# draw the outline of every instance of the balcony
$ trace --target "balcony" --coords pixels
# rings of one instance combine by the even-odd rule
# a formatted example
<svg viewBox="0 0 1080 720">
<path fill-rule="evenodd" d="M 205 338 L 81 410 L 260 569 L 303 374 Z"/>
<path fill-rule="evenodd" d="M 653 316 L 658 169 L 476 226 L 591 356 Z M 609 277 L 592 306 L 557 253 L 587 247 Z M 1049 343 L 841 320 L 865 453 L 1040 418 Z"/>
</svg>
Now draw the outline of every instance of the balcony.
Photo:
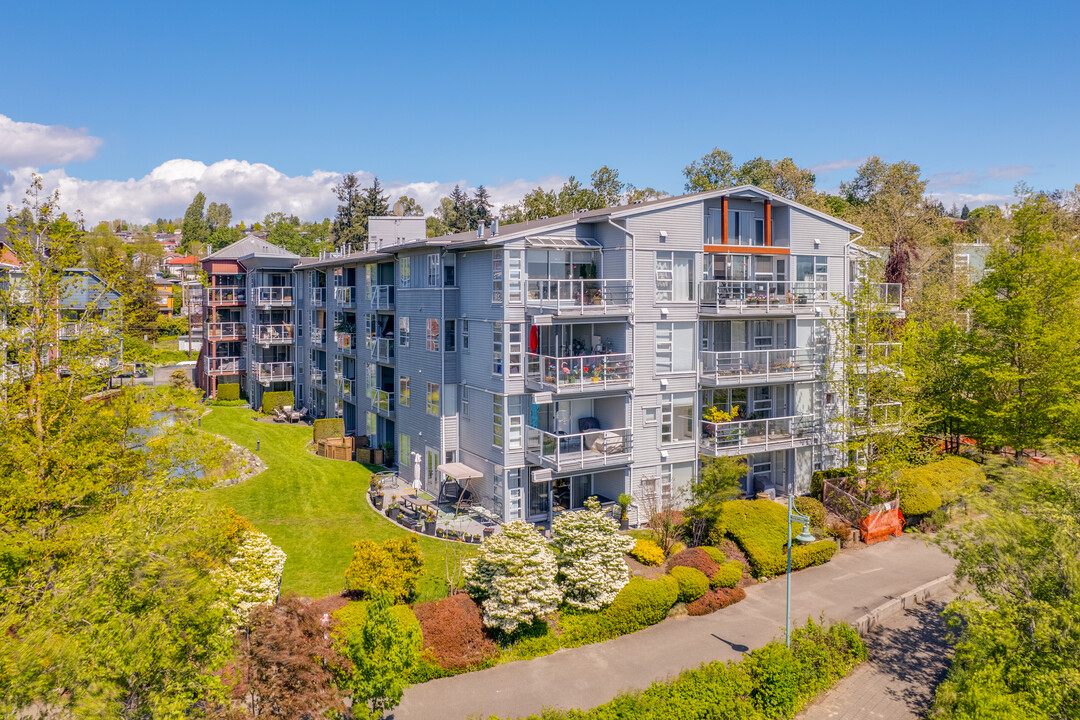
<svg viewBox="0 0 1080 720">
<path fill-rule="evenodd" d="M 255 325 L 253 329 L 254 333 L 253 341 L 265 347 L 273 345 L 282 345 L 294 343 L 294 326 L 290 324 L 274 324 L 272 325 Z"/>
<path fill-rule="evenodd" d="M 902 402 L 888 402 L 871 405 L 868 409 L 865 405 L 856 405 L 853 409 L 852 416 L 861 427 L 855 427 L 855 433 L 876 432 L 895 432 L 900 430 L 902 425 Z"/>
<path fill-rule="evenodd" d="M 355 402 L 356 396 L 356 380 L 342 377 L 337 379 L 337 387 L 339 395 L 344 399 Z"/>
<path fill-rule="evenodd" d="M 899 283 L 864 283 L 855 282 L 850 285 L 850 296 L 858 303 L 861 294 L 865 292 L 868 297 L 869 302 L 884 305 L 887 310 L 894 312 L 902 311 L 903 286 Z"/>
<path fill-rule="evenodd" d="M 395 301 L 395 286 L 391 285 L 378 285 L 370 287 L 370 305 L 372 309 L 379 310 L 393 310 Z"/>
<path fill-rule="evenodd" d="M 206 303 L 210 306 L 236 306 L 245 304 L 246 294 L 246 289 L 242 286 L 236 286 L 232 287 L 212 287 L 206 288 Z"/>
<path fill-rule="evenodd" d="M 273 382 L 288 382 L 294 380 L 294 367 L 292 362 L 263 362 L 261 363 L 253 363 L 253 372 L 257 380 L 263 385 L 268 385 Z"/>
<path fill-rule="evenodd" d="M 871 343 L 865 347 L 860 345 L 855 347 L 855 361 L 853 365 L 854 372 L 861 374 L 884 372 L 901 373 L 900 365 L 902 342 L 882 342 L 880 343 Z"/>
<path fill-rule="evenodd" d="M 319 287 L 317 288 L 311 288 L 310 293 L 310 302 L 313 307 L 321 307 L 325 306 L 326 298 L 326 287 Z"/>
<path fill-rule="evenodd" d="M 315 328 L 310 331 L 310 336 L 311 344 L 319 346 L 325 346 L 326 332 L 324 328 Z"/>
<path fill-rule="evenodd" d="M 294 293 L 292 287 L 284 286 L 277 287 L 261 287 L 255 288 L 256 305 L 263 308 L 272 307 L 292 307 L 294 303 Z"/>
<path fill-rule="evenodd" d="M 323 389 L 325 389 L 326 383 L 326 371 L 316 368 L 312 368 L 310 372 L 311 384 L 316 387 Z"/>
<path fill-rule="evenodd" d="M 527 353 L 526 385 L 530 390 L 563 393 L 581 393 L 630 389 L 633 378 L 633 356 L 628 353 L 620 353 L 584 356 L 558 357 Z"/>
<path fill-rule="evenodd" d="M 246 327 L 245 323 L 239 322 L 211 322 L 206 324 L 206 328 L 207 338 L 211 340 L 244 340 L 246 336 Z"/>
<path fill-rule="evenodd" d="M 356 333 L 339 332 L 335 332 L 335 342 L 339 351 L 349 354 L 356 354 Z"/>
<path fill-rule="evenodd" d="M 632 433 L 631 428 L 600 429 L 574 434 L 558 434 L 526 426 L 526 457 L 529 462 L 559 472 L 622 465 L 631 461 Z"/>
<path fill-rule="evenodd" d="M 703 282 L 700 307 L 702 313 L 718 315 L 745 314 L 791 314 L 814 313 L 816 309 L 828 305 L 828 289 L 826 281 L 756 281 L 711 280 Z"/>
<path fill-rule="evenodd" d="M 743 420 L 720 423 L 702 422 L 701 453 L 711 456 L 733 455 L 789 449 L 814 444 L 819 438 L 819 423 L 813 414 L 753 420 Z"/>
<path fill-rule="evenodd" d="M 529 279 L 527 283 L 526 308 L 555 313 L 588 315 L 627 314 L 632 306 L 633 292 L 632 282 L 622 279 Z"/>
<path fill-rule="evenodd" d="M 356 300 L 355 289 L 352 287 L 334 287 L 334 298 L 338 305 L 342 307 L 355 307 Z"/>
<path fill-rule="evenodd" d="M 820 361 L 815 360 L 813 348 L 797 348 L 722 352 L 712 351 L 702 351 L 700 355 L 700 376 L 703 384 L 718 386 L 738 385 L 748 381 L 759 382 L 795 382 L 815 379 L 821 367 Z"/>
<path fill-rule="evenodd" d="M 388 364 L 393 362 L 395 357 L 395 346 L 393 338 L 385 338 L 369 337 L 367 340 L 370 351 L 371 358 L 377 362 Z"/>
<path fill-rule="evenodd" d="M 205 370 L 207 374 L 237 374 L 243 371 L 245 366 L 244 358 L 240 357 L 208 357 L 205 357 Z"/>
<path fill-rule="evenodd" d="M 371 399 L 371 404 L 376 413 L 393 420 L 395 416 L 395 393 L 382 390 L 374 390 Z"/>
</svg>

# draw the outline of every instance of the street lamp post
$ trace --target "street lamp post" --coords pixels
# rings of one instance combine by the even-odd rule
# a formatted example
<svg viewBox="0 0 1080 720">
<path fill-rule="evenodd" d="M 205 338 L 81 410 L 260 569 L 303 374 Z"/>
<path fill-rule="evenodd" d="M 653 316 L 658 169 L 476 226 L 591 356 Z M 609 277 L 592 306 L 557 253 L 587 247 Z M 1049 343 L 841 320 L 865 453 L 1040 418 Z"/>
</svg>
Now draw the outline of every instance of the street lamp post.
<svg viewBox="0 0 1080 720">
<path fill-rule="evenodd" d="M 786 646 L 790 649 L 791 641 L 791 578 L 792 538 L 791 526 L 793 522 L 801 522 L 802 530 L 795 539 L 803 543 L 812 542 L 816 539 L 809 531 L 810 517 L 794 511 L 794 494 L 788 494 L 788 507 L 787 530 L 788 537 L 787 548 L 787 592 L 786 615 Z"/>
</svg>

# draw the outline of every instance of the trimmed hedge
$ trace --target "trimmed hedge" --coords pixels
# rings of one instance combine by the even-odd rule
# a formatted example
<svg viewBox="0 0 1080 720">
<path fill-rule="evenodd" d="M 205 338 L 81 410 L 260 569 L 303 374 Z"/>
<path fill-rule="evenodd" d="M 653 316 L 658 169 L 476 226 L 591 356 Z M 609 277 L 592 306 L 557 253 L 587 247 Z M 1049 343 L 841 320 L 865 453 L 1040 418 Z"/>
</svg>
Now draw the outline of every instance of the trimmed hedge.
<svg viewBox="0 0 1080 720">
<path fill-rule="evenodd" d="M 906 517 L 929 514 L 940 507 L 956 501 L 965 490 L 983 485 L 986 477 L 975 462 L 958 456 L 948 456 L 940 460 L 926 465 L 907 468 L 900 471 L 898 483 L 900 494 L 900 510 Z"/>
<path fill-rule="evenodd" d="M 776 641 L 752 652 L 740 662 L 713 662 L 683 673 L 672 681 L 653 683 L 647 690 L 620 695 L 610 702 L 587 711 L 546 708 L 541 715 L 532 715 L 528 720 L 740 720 L 768 720 L 788 718 L 866 659 L 866 648 L 856 631 L 846 624 L 836 624 L 827 628 L 812 622 L 792 632 L 792 647 L 788 650 L 782 641 Z"/>
<path fill-rule="evenodd" d="M 744 571 L 744 566 L 738 560 L 732 560 L 721 565 L 716 573 L 712 576 L 710 585 L 714 588 L 734 588 L 741 579 Z"/>
<path fill-rule="evenodd" d="M 239 383 L 225 383 L 217 385 L 216 399 L 220 401 L 234 401 L 240 399 L 240 387 Z"/>
<path fill-rule="evenodd" d="M 800 513 L 811 518 L 811 528 L 824 528 L 827 513 L 825 507 L 821 501 L 811 497 L 799 496 L 794 498 L 795 509 Z"/>
<path fill-rule="evenodd" d="M 209 401 L 209 405 L 217 407 L 238 407 L 247 405 L 247 401 L 238 399 L 236 400 L 231 400 L 227 401 L 219 400 L 213 400 Z"/>
<path fill-rule="evenodd" d="M 674 577 L 665 576 L 656 580 L 647 580 L 634 576 L 608 607 L 595 612 L 567 608 L 562 611 L 560 622 L 563 632 L 561 638 L 563 647 L 571 647 L 603 641 L 639 630 L 657 623 L 664 619 L 679 597 L 679 583 Z"/>
<path fill-rule="evenodd" d="M 742 588 L 715 588 L 706 593 L 700 598 L 687 604 L 687 611 L 689 615 L 694 616 L 706 615 L 745 599 L 746 593 Z"/>
<path fill-rule="evenodd" d="M 856 471 L 852 468 L 833 468 L 828 470 L 816 471 L 812 474 L 810 489 L 810 496 L 819 500 L 823 500 L 823 492 L 824 480 L 846 477 L 856 474 Z"/>
<path fill-rule="evenodd" d="M 635 543 L 629 554 L 640 562 L 646 565 L 655 566 L 662 564 L 665 558 L 663 550 L 654 541 L 640 537 Z"/>
<path fill-rule="evenodd" d="M 753 575 L 757 577 L 773 577 L 786 571 L 787 518 L 787 508 L 781 504 L 767 500 L 731 500 L 722 505 L 722 517 L 729 534 L 746 555 Z M 796 570 L 828 561 L 837 550 L 836 544 L 829 539 L 802 546 L 793 546 L 792 551 L 792 569 Z M 802 525 L 796 522 L 791 525 L 792 537 L 801 532 Z"/>
<path fill-rule="evenodd" d="M 314 442 L 324 439 L 343 437 L 345 433 L 344 418 L 329 418 L 327 419 L 316 419 L 313 424 Z"/>
<path fill-rule="evenodd" d="M 727 558 L 719 548 L 713 546 L 705 545 L 698 548 L 700 549 L 708 554 L 718 566 L 727 562 Z"/>
<path fill-rule="evenodd" d="M 271 413 L 274 409 L 278 409 L 287 406 L 295 406 L 294 395 L 292 391 L 280 391 L 276 392 L 269 392 L 263 393 L 262 400 L 263 413 Z"/>
<path fill-rule="evenodd" d="M 670 574 L 679 584 L 679 601 L 686 603 L 696 600 L 709 591 L 709 576 L 694 567 L 682 566 L 671 567 Z"/>
<path fill-rule="evenodd" d="M 707 578 L 713 577 L 719 569 L 719 564 L 702 548 L 690 548 L 673 555 L 669 561 L 669 568 L 673 569 L 680 566 L 684 567 L 693 568 L 699 571 Z"/>
<path fill-rule="evenodd" d="M 908 518 L 920 515 L 928 514 L 941 507 L 943 503 L 941 495 L 930 485 L 917 477 L 906 475 L 902 472 L 898 482 L 898 488 L 900 495 L 899 507 L 902 514 Z"/>
</svg>

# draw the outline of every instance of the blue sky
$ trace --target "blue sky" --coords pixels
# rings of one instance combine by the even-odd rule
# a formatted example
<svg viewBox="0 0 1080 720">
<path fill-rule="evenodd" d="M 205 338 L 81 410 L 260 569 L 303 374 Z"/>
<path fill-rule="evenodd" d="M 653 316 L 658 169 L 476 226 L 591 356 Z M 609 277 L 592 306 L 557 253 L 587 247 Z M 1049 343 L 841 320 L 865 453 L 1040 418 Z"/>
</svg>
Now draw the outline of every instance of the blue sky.
<svg viewBox="0 0 1080 720">
<path fill-rule="evenodd" d="M 0 200 L 16 198 L 29 168 L 41 170 L 91 217 L 180 215 L 196 187 L 205 185 L 244 217 L 278 206 L 313 216 L 333 212 L 327 188 L 345 171 L 375 173 L 393 189 L 417 194 L 428 208 L 454 182 L 495 187 L 499 199 L 510 200 L 540 182 L 549 185 L 607 163 L 636 185 L 681 192 L 683 166 L 718 145 L 740 158 L 792 156 L 800 165 L 818 167 L 820 187 L 835 188 L 866 155 L 917 162 L 942 198 L 980 204 L 1005 199 L 1019 178 L 1039 188 L 1071 187 L 1079 181 L 1080 45 L 1074 40 L 1080 12 L 1074 3 L 412 3 L 408 4 L 264 2 L 166 3 L 18 3 L 3 10 L 5 32 L 0 99 Z"/>
</svg>

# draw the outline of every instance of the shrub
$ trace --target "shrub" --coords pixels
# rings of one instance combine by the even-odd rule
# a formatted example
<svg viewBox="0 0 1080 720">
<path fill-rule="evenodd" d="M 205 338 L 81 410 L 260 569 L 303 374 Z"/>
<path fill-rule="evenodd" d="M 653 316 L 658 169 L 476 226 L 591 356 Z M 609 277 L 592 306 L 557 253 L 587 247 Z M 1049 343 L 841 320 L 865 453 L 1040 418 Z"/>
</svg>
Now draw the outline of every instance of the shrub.
<svg viewBox="0 0 1080 720">
<path fill-rule="evenodd" d="M 694 567 L 678 566 L 671 568 L 670 574 L 679 584 L 679 601 L 688 603 L 698 599 L 709 591 L 709 579 L 707 575 Z"/>
<path fill-rule="evenodd" d="M 746 594 L 742 588 L 729 587 L 722 587 L 711 590 L 698 599 L 687 604 L 687 611 L 689 615 L 696 616 L 709 614 L 745 599 Z"/>
<path fill-rule="evenodd" d="M 827 513 L 825 507 L 821 501 L 811 497 L 800 496 L 794 498 L 794 505 L 796 510 L 800 513 L 810 517 L 810 523 L 812 528 L 824 528 Z"/>
<path fill-rule="evenodd" d="M 771 577 L 782 573 L 786 570 L 787 508 L 781 504 L 765 500 L 733 500 L 724 504 L 723 513 L 724 521 L 729 533 L 747 557 L 752 573 L 757 577 Z M 795 570 L 828 561 L 836 551 L 835 543 L 827 540 L 792 548 L 792 569 Z M 792 523 L 791 528 L 793 537 L 803 530 L 800 523 Z"/>
<path fill-rule="evenodd" d="M 314 441 L 316 444 L 319 440 L 331 438 L 343 437 L 345 433 L 344 420 L 341 418 L 328 418 L 326 419 L 315 419 L 313 425 Z"/>
<path fill-rule="evenodd" d="M 672 556 L 669 561 L 669 567 L 672 568 L 679 566 L 693 568 L 698 570 L 708 578 L 713 577 L 719 569 L 719 565 L 703 548 L 691 548 L 682 551 Z"/>
<path fill-rule="evenodd" d="M 225 383 L 217 385 L 216 395 L 216 399 L 220 401 L 234 401 L 240 399 L 240 387 L 239 383 Z"/>
<path fill-rule="evenodd" d="M 239 532 L 235 545 L 226 561 L 213 572 L 214 582 L 230 593 L 226 606 L 229 618 L 234 626 L 239 626 L 246 622 L 252 610 L 259 605 L 272 605 L 277 597 L 281 576 L 287 557 L 283 550 L 273 544 L 268 536 L 252 528 L 248 525 L 249 529 Z M 247 523 L 244 518 L 238 519 Z"/>
<path fill-rule="evenodd" d="M 828 470 L 816 471 L 812 474 L 810 489 L 810 496 L 815 499 L 819 500 L 823 500 L 823 492 L 824 480 L 846 477 L 853 475 L 855 471 L 851 468 L 833 468 Z"/>
<path fill-rule="evenodd" d="M 665 557 L 662 549 L 656 543 L 649 539 L 641 538 L 636 541 L 629 554 L 643 564 L 653 566 L 657 566 L 664 562 Z"/>
<path fill-rule="evenodd" d="M 560 581 L 565 602 L 580 609 L 597 610 L 610 604 L 629 580 L 630 574 L 622 555 L 635 545 L 633 538 L 619 534 L 619 522 L 602 515 L 600 503 L 592 498 L 586 500 L 586 510 L 562 514 L 552 522 L 552 545 L 556 550 Z"/>
<path fill-rule="evenodd" d="M 248 402 L 238 399 L 229 401 L 217 400 L 210 400 L 209 405 L 217 407 L 238 407 L 246 405 Z"/>
<path fill-rule="evenodd" d="M 679 585 L 677 580 L 668 575 L 656 580 L 647 580 L 636 577 L 632 578 L 608 607 L 596 612 L 575 610 L 570 607 L 561 613 L 561 624 L 563 629 L 562 646 L 569 647 L 603 641 L 639 630 L 657 623 L 664 619 L 679 597 Z"/>
<path fill-rule="evenodd" d="M 191 389 L 192 385 L 187 374 L 183 369 L 177 368 L 170 373 L 169 386 L 175 389 Z"/>
<path fill-rule="evenodd" d="M 796 545 L 792 550 L 792 569 L 797 570 L 825 563 L 829 561 L 838 550 L 836 543 L 831 540 L 824 540 L 804 545 Z M 785 571 L 786 569 L 786 554 L 785 556 Z"/>
<path fill-rule="evenodd" d="M 682 542 L 676 542 L 671 545 L 668 551 L 669 556 L 675 555 L 681 552 L 686 549 L 686 544 Z"/>
<path fill-rule="evenodd" d="M 347 588 L 369 594 L 375 590 L 384 590 L 399 600 L 410 599 L 415 593 L 417 578 L 423 565 L 422 557 L 416 537 L 411 534 L 405 537 L 387 539 L 380 545 L 366 538 L 355 542 L 353 558 L 345 573 Z"/>
<path fill-rule="evenodd" d="M 741 579 L 744 571 L 744 566 L 738 560 L 732 560 L 721 565 L 716 573 L 711 578 L 711 586 L 714 588 L 734 588 Z"/>
<path fill-rule="evenodd" d="M 279 409 L 288 406 L 295 406 L 294 395 L 292 391 L 280 391 L 276 392 L 269 392 L 263 393 L 262 400 L 263 413 L 271 413 L 275 409 Z"/>
<path fill-rule="evenodd" d="M 926 465 L 907 468 L 900 471 L 898 486 L 900 493 L 900 510 L 906 517 L 929 514 L 943 505 L 954 502 L 966 491 L 982 485 L 985 481 L 985 476 L 977 464 L 970 460 L 956 456 L 950 456 Z"/>
<path fill-rule="evenodd" d="M 929 483 L 919 477 L 902 472 L 898 484 L 898 488 L 900 495 L 899 509 L 905 517 L 911 517 L 928 514 L 940 508 L 943 504 L 942 497 Z"/>
<path fill-rule="evenodd" d="M 479 605 L 467 594 L 457 594 L 440 600 L 417 604 L 413 610 L 421 628 L 423 649 L 432 656 L 440 667 L 446 670 L 460 670 L 471 667 L 482 666 L 498 654 L 498 646 L 485 634 Z"/>
<path fill-rule="evenodd" d="M 708 554 L 711 559 L 719 565 L 721 565 L 727 561 L 727 556 L 718 548 L 710 545 L 700 546 L 699 549 Z"/>
</svg>

